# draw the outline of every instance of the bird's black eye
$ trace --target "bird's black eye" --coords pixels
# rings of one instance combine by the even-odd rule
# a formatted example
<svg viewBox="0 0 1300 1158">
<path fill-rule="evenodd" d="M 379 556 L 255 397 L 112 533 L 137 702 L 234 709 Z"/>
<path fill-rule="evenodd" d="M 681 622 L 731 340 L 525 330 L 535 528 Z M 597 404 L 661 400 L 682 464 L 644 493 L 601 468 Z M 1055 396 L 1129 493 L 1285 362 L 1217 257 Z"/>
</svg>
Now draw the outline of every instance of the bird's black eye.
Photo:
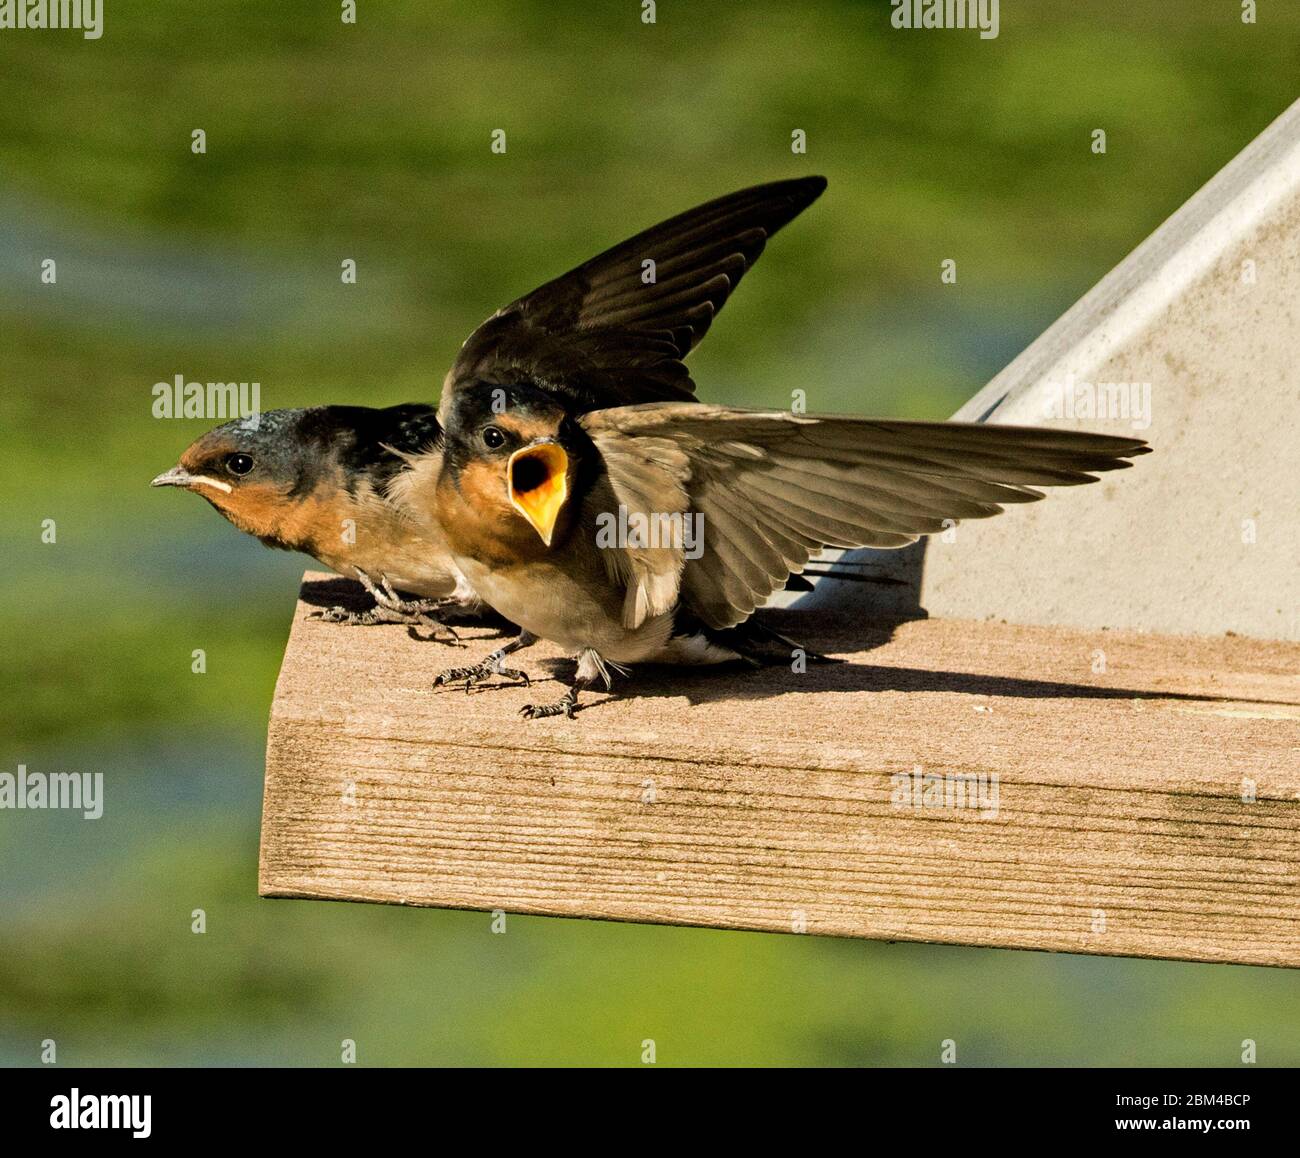
<svg viewBox="0 0 1300 1158">
<path fill-rule="evenodd" d="M 248 454 L 236 453 L 226 457 L 225 464 L 230 473 L 239 476 L 243 476 L 250 472 L 254 464 L 253 459 Z"/>
<path fill-rule="evenodd" d="M 495 449 L 499 448 L 505 444 L 506 438 L 500 429 L 494 426 L 487 426 L 482 433 L 482 438 L 486 447 L 490 449 Z"/>
</svg>

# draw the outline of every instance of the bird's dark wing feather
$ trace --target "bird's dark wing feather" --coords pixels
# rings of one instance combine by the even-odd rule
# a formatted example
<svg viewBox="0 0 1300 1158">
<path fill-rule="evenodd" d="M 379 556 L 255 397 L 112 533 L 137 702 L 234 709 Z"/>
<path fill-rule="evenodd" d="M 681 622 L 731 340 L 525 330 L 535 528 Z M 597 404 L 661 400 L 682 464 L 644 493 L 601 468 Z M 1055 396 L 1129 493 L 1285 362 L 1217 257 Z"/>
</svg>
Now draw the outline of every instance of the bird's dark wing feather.
<svg viewBox="0 0 1300 1158">
<path fill-rule="evenodd" d="M 796 416 L 786 412 L 762 412 L 670 403 L 613 409 L 584 416 L 582 422 L 603 457 L 615 494 L 622 484 L 613 476 L 632 460 L 642 476 L 663 461 L 665 496 L 675 487 L 687 494 L 691 510 L 703 516 L 701 558 L 682 562 L 680 604 L 710 627 L 725 628 L 740 622 L 824 547 L 898 547 L 945 527 L 945 521 L 994 516 L 1007 503 L 1031 502 L 1043 497 L 1037 486 L 1075 485 L 1095 481 L 1095 473 L 1131 466 L 1127 460 L 1148 450 L 1141 440 L 1045 428 Z M 628 450 L 643 442 L 671 444 L 675 454 L 636 455 Z M 643 476 L 636 488 L 649 489 Z"/>
<path fill-rule="evenodd" d="M 469 335 L 443 385 L 443 414 L 454 391 L 472 384 L 534 384 L 563 394 L 579 411 L 651 401 L 692 399 L 695 387 L 682 361 L 700 340 L 745 272 L 759 257 L 768 238 L 815 200 L 825 187 L 824 177 L 810 177 L 754 186 L 699 206 L 634 236 L 498 311 Z M 654 262 L 654 282 L 645 281 L 646 261 Z"/>
</svg>

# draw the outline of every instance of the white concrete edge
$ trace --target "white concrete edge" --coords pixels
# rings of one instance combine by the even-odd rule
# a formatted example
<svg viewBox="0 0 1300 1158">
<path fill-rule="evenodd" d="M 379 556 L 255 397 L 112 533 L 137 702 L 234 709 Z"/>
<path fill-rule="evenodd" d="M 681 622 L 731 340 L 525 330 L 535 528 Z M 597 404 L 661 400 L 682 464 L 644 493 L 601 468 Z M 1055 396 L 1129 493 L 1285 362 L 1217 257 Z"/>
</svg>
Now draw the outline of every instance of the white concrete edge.
<svg viewBox="0 0 1300 1158">
<path fill-rule="evenodd" d="M 954 421 L 1039 421 L 1048 389 L 1073 381 L 1089 380 L 1092 373 L 1128 343 L 1215 264 L 1234 241 L 1253 229 L 1288 192 L 1300 185 L 1300 103 L 1298 99 L 1030 345 L 952 415 Z M 857 583 L 815 580 L 813 592 L 776 592 L 766 605 L 855 610 L 875 606 L 888 609 L 896 597 L 906 603 L 906 592 Z M 854 572 L 909 582 L 916 581 L 908 551 L 862 549 L 827 551 L 810 566 L 834 566 L 839 560 L 854 561 Z"/>
<path fill-rule="evenodd" d="M 1034 399 L 1050 385 L 1085 380 L 1158 317 L 1160 313 L 1208 271 L 1234 241 L 1255 227 L 1280 200 L 1300 185 L 1300 103 L 1293 104 L 1048 329 L 952 416 L 955 420 L 978 421 L 987 416 L 997 422 L 1012 404 Z"/>
</svg>

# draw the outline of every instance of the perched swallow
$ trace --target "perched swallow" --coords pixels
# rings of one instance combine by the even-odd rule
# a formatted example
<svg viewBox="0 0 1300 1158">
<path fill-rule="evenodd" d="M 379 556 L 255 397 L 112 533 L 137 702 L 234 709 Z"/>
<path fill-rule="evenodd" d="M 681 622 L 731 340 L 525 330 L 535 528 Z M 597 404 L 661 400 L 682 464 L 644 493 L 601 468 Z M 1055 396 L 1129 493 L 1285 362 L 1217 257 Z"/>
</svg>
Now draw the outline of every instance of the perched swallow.
<svg viewBox="0 0 1300 1158">
<path fill-rule="evenodd" d="M 199 438 L 183 453 L 177 466 L 152 480 L 152 486 L 175 486 L 197 492 L 231 523 L 269 546 L 306 553 L 340 574 L 359 580 L 375 599 L 375 609 L 356 613 L 337 607 L 320 614 L 334 621 L 350 623 L 409 623 L 444 628 L 431 614 L 450 605 L 472 609 L 478 602 L 450 558 L 437 526 L 411 518 L 391 491 L 395 478 L 407 468 L 408 457 L 427 451 L 440 437 L 434 408 L 416 403 L 381 409 L 339 406 L 265 412 L 222 425 Z M 398 590 L 419 596 L 413 600 L 398 596 Z"/>
<path fill-rule="evenodd" d="M 448 607 L 473 608 L 478 601 L 446 548 L 445 537 L 426 500 L 442 471 L 442 430 L 432 407 L 410 404 L 381 410 L 338 406 L 271 412 L 227 424 L 204 435 L 185 451 L 178 466 L 152 480 L 155 486 L 180 486 L 202 495 L 235 526 L 274 546 L 303 551 L 339 573 L 360 580 L 377 600 L 374 610 L 358 613 L 334 607 L 323 617 L 342 623 L 438 623 L 429 616 Z M 447 406 L 463 387 L 541 381 L 564 398 L 570 411 L 665 400 L 692 401 L 694 386 L 683 362 L 771 236 L 816 199 L 825 187 L 824 178 L 811 177 L 756 186 L 709 202 L 644 231 L 496 312 L 467 338 L 443 386 Z M 401 599 L 394 589 L 423 598 Z"/>
<path fill-rule="evenodd" d="M 816 417 L 673 402 L 619 407 L 575 415 L 563 393 L 533 385 L 509 387 L 505 409 L 492 405 L 490 387 L 464 387 L 443 398 L 444 456 L 432 502 L 453 558 L 476 592 L 526 632 L 510 651 L 537 637 L 553 640 L 578 658 L 575 682 L 559 702 L 522 709 L 527 718 L 574 713 L 580 691 L 598 680 L 610 687 L 610 668 L 639 663 L 711 664 L 752 657 L 754 610 L 824 547 L 901 547 L 956 520 L 993 516 L 1005 505 L 1044 498 L 1036 487 L 1086 484 L 1149 449 L 1140 440 L 1058 430 L 994 425 Z M 503 665 L 504 648 L 478 666 L 449 673 L 470 683 L 495 674 L 527 678 Z M 687 551 L 680 530 L 686 519 L 699 520 L 700 551 Z M 635 536 L 611 535 L 611 527 L 639 527 Z"/>
</svg>

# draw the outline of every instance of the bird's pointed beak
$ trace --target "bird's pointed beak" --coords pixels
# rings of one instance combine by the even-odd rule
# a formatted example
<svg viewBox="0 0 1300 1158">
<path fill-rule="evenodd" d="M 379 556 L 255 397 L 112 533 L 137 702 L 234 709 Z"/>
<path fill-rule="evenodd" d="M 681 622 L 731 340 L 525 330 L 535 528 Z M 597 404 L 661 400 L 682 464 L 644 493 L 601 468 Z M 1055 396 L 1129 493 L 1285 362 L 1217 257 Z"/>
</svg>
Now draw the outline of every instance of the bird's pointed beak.
<svg viewBox="0 0 1300 1158">
<path fill-rule="evenodd" d="M 151 487 L 174 486 L 188 488 L 192 486 L 195 478 L 182 466 L 178 465 L 157 476 L 150 483 Z"/>
<path fill-rule="evenodd" d="M 552 439 L 541 439 L 515 452 L 509 459 L 507 470 L 510 503 L 533 527 L 546 545 L 550 547 L 556 522 L 568 496 L 567 477 L 569 459 L 563 448 Z"/>
</svg>

